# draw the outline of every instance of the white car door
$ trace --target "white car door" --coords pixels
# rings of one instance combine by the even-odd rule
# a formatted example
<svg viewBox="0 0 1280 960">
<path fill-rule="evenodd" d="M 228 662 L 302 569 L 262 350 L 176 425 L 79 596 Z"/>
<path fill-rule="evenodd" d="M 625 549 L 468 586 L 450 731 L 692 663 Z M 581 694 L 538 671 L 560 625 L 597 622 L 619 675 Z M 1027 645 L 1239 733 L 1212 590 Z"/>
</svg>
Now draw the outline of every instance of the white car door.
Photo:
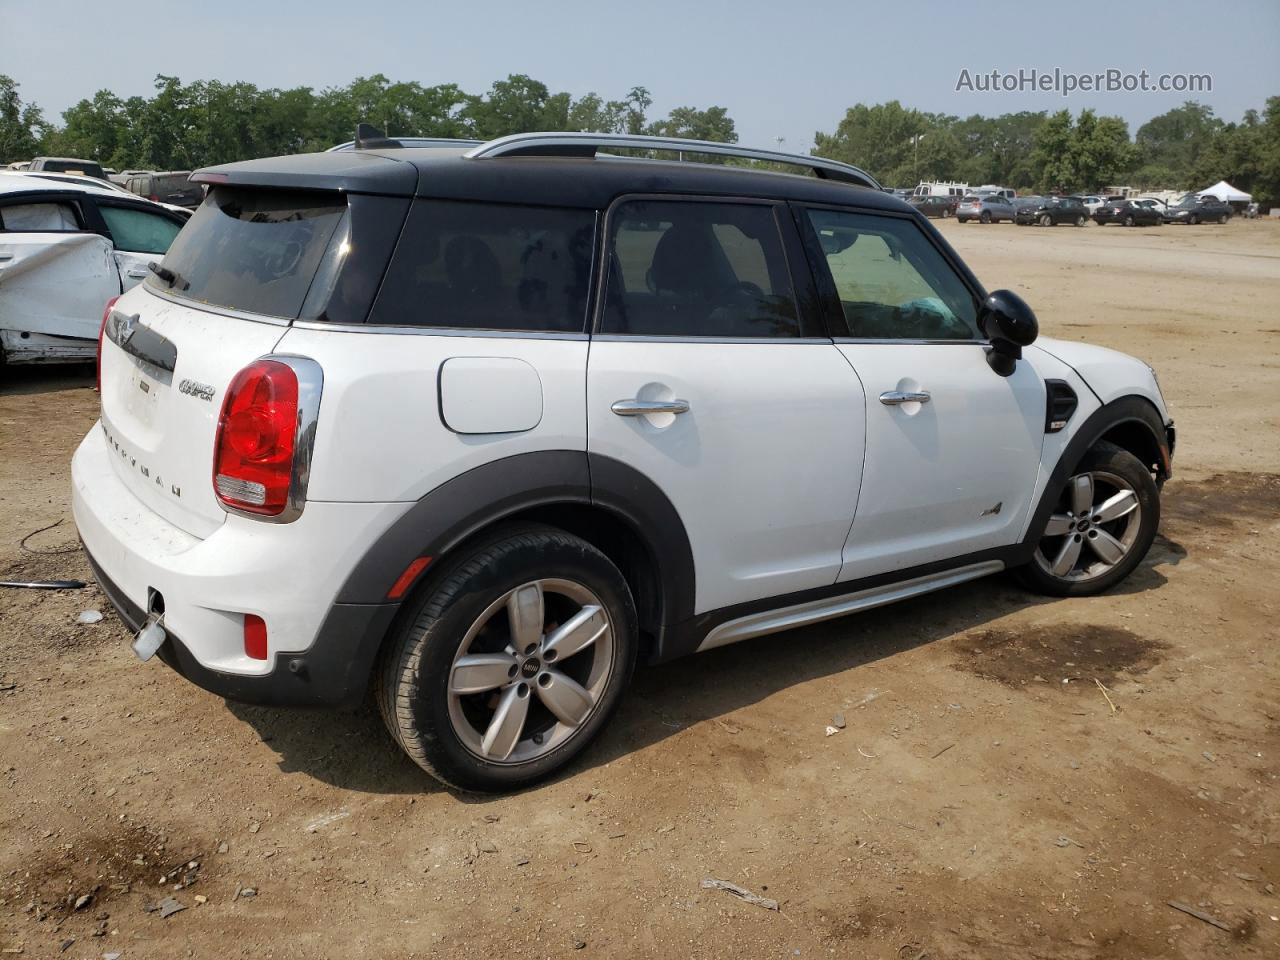
<svg viewBox="0 0 1280 960">
<path fill-rule="evenodd" d="M 843 356 L 796 304 L 813 302 L 807 293 L 797 296 L 783 243 L 795 247 L 792 263 L 804 262 L 787 208 L 769 203 L 683 199 L 621 200 L 610 210 L 606 229 L 607 285 L 601 317 L 590 347 L 587 381 L 588 451 L 624 462 L 652 480 L 671 499 L 690 539 L 696 574 L 695 613 L 834 583 L 842 552 L 857 500 L 863 453 L 864 401 L 861 387 Z M 812 283 L 806 272 L 798 283 L 808 292 Z"/>
<path fill-rule="evenodd" d="M 122 291 L 109 239 L 84 230 L 73 202 L 25 197 L 0 205 L 0 330 L 5 331 L 6 351 L 19 356 L 34 338 L 47 346 L 49 337 L 96 340 L 106 301 Z"/>
<path fill-rule="evenodd" d="M 123 289 L 127 291 L 147 277 L 149 264 L 161 260 L 182 226 L 169 215 L 151 211 L 129 204 L 99 200 L 97 205 L 114 243 L 114 258 L 118 266 Z"/>
<path fill-rule="evenodd" d="M 819 260 L 820 282 L 838 323 L 843 319 L 849 335 L 836 337 L 837 347 L 860 376 L 867 398 L 866 461 L 856 515 L 845 548 L 840 580 L 851 580 L 948 560 L 1016 542 L 1030 508 L 1045 430 L 1045 386 L 1028 359 L 1020 360 L 1012 377 L 999 377 L 986 363 L 985 342 L 976 325 L 976 297 L 941 251 L 911 217 L 809 208 L 801 216 L 813 232 L 805 239 Z"/>
</svg>

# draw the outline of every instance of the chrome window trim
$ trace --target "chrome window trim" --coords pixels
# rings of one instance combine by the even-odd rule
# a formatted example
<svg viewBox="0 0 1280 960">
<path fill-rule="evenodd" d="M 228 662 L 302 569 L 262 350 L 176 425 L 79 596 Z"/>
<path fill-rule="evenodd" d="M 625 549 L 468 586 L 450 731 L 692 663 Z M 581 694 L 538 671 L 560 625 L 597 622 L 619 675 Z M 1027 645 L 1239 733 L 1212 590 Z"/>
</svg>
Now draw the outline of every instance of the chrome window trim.
<svg viewBox="0 0 1280 960">
<path fill-rule="evenodd" d="M 299 518 L 305 506 L 315 442 L 321 398 L 323 390 L 323 372 L 319 363 L 311 358 L 288 354 L 273 354 L 263 355 L 256 359 L 283 363 L 294 371 L 298 381 L 298 415 L 295 430 L 294 454 L 287 500 L 283 511 L 275 515 L 266 515 L 243 510 L 226 504 L 215 494 L 215 499 L 225 512 L 253 520 L 277 524 L 291 523 Z M 222 413 L 220 409 L 218 429 L 220 433 Z M 227 398 L 224 394 L 224 410 Z"/>
<path fill-rule="evenodd" d="M 831 345 L 832 339 L 824 337 L 785 338 L 759 337 L 712 337 L 627 334 L 594 334 L 591 339 L 598 342 L 628 342 L 710 344 L 747 344 L 758 345 L 764 343 L 776 344 Z"/>
<path fill-rule="evenodd" d="M 991 346 L 989 339 L 933 339 L 911 338 L 867 338 L 835 337 L 832 341 L 837 344 L 881 345 L 904 344 L 927 345 L 966 345 Z"/>
<path fill-rule="evenodd" d="M 381 335 L 439 336 L 503 340 L 516 339 L 544 339 L 551 340 L 584 341 L 591 339 L 589 334 L 581 332 L 545 331 L 522 331 L 497 328 L 483 328 L 434 327 L 418 325 L 358 324 L 339 324 L 322 321 L 296 321 L 291 325 L 293 329 L 313 331 L 326 331 Z"/>
</svg>

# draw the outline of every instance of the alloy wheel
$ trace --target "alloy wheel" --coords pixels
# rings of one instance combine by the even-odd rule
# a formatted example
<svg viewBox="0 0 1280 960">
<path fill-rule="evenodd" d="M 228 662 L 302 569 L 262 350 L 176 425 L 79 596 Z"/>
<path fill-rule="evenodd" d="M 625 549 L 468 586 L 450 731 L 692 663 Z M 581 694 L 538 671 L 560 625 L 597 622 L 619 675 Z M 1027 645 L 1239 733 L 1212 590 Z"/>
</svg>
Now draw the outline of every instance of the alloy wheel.
<svg viewBox="0 0 1280 960">
<path fill-rule="evenodd" d="M 455 655 L 448 681 L 448 713 L 454 732 L 469 751 L 489 763 L 516 764 L 535 760 L 562 745 L 580 730 L 594 712 L 610 680 L 615 658 L 614 632 L 607 608 L 593 592 L 578 582 L 560 579 L 544 579 L 525 583 L 505 593 L 486 608 L 467 631 Z"/>
<path fill-rule="evenodd" d="M 1129 482 L 1116 474 L 1103 471 L 1090 471 L 1075 475 L 1068 481 L 1057 512 L 1051 515 L 1036 550 L 1034 560 L 1047 574 L 1060 579 L 1075 582 L 1091 580 L 1104 575 L 1127 557 L 1133 548 L 1141 528 L 1142 508 L 1137 492 Z"/>
</svg>

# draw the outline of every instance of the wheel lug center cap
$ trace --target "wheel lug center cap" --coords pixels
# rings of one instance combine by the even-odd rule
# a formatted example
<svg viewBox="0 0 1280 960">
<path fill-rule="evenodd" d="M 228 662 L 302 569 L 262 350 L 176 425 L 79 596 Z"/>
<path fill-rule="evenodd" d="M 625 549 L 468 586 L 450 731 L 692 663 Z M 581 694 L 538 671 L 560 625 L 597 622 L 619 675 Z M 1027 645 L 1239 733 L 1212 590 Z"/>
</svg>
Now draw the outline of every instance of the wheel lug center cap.
<svg viewBox="0 0 1280 960">
<path fill-rule="evenodd" d="M 527 679 L 534 677 L 541 670 L 541 661 L 536 657 L 530 657 L 521 665 L 521 675 Z"/>
<path fill-rule="evenodd" d="M 1080 520 L 1077 524 L 1077 530 L 1082 533 L 1087 531 L 1091 525 L 1090 519 L 1086 517 Z"/>
</svg>

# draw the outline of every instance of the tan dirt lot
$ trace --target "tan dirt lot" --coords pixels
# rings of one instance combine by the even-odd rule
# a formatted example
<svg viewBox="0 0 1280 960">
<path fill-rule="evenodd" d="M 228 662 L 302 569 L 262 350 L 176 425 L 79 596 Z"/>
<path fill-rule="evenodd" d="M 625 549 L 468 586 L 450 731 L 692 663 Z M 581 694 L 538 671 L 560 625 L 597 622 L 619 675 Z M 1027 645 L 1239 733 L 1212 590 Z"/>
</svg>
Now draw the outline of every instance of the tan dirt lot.
<svg viewBox="0 0 1280 960">
<path fill-rule="evenodd" d="M 550 957 L 1191 958 L 1280 956 L 1280 651 L 1276 587 L 1280 557 L 1280 222 L 1149 229 L 940 224 L 988 287 L 1012 286 L 1037 307 L 1045 333 L 1115 346 L 1155 364 L 1180 428 L 1175 479 L 1166 487 L 1163 531 L 1145 564 L 1119 591 L 1097 599 L 1053 601 L 1030 596 L 998 577 L 856 617 L 642 671 L 611 730 L 564 778 L 520 795 L 480 798 L 446 793 L 397 752 L 373 713 L 282 712 L 231 705 L 182 681 L 157 661 L 140 665 L 97 589 L 63 593 L 0 590 L 0 948 L 34 957 L 486 957 Z M 0 577 L 90 577 L 69 516 L 68 457 L 96 416 L 91 373 L 17 372 L 0 391 Z M 775 913 L 699 885 L 708 876 L 732 881 L 782 904 Z M 168 894 L 187 908 L 165 919 L 144 908 Z M 1178 900 L 1222 922 L 1224 930 L 1167 906 Z M 109 613 L 102 624 L 76 624 L 85 608 Z M 823 728 L 840 712 L 848 728 L 828 738 Z"/>
</svg>

